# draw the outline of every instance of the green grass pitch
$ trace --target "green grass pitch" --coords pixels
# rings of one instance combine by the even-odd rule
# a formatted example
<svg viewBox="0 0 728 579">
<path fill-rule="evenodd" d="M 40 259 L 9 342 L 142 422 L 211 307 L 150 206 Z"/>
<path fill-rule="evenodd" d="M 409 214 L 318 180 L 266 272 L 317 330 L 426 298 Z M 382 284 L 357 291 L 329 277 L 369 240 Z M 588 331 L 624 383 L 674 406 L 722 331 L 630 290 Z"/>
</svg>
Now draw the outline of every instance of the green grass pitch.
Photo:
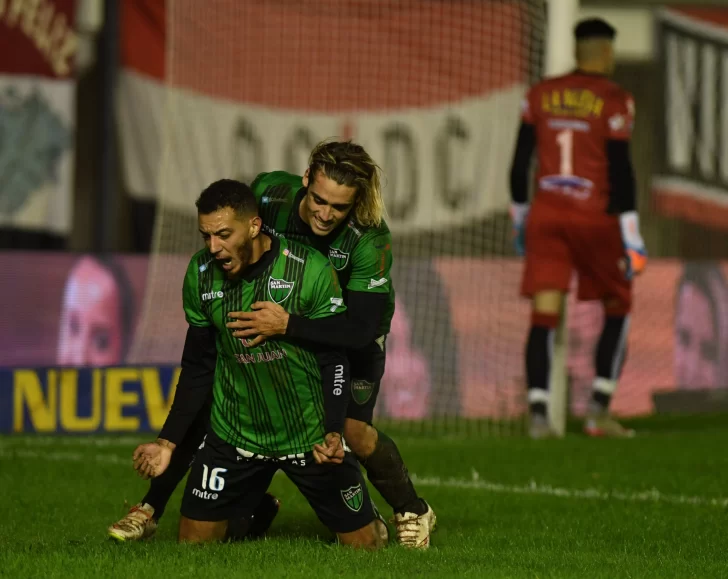
<svg viewBox="0 0 728 579">
<path fill-rule="evenodd" d="M 728 577 L 728 416 L 692 418 L 653 418 L 632 423 L 640 430 L 634 440 L 591 440 L 573 432 L 562 441 L 532 441 L 521 438 L 481 438 L 470 436 L 414 436 L 392 430 L 421 492 L 437 512 L 439 526 L 428 552 L 410 552 L 394 545 L 374 554 L 337 547 L 294 487 L 282 476 L 274 478 L 272 491 L 282 499 L 283 507 L 266 540 L 234 545 L 181 546 L 175 543 L 181 487 L 172 500 L 155 538 L 139 544 L 115 544 L 106 539 L 105 528 L 125 513 L 124 500 L 132 504 L 142 498 L 147 484 L 134 475 L 129 457 L 136 443 L 152 437 L 0 437 L 0 577 L 133 577 L 156 578 L 301 577 L 320 579 L 335 577 L 450 577 L 609 578 Z M 382 511 L 390 515 L 380 496 L 373 494 Z"/>
</svg>

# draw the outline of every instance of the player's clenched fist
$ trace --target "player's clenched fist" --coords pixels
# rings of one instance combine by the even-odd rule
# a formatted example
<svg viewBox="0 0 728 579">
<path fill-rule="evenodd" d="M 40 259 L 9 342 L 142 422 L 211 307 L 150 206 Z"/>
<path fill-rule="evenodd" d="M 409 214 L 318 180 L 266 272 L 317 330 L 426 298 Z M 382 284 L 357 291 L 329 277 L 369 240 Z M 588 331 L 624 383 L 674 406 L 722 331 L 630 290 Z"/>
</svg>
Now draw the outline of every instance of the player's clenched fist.
<svg viewBox="0 0 728 579">
<path fill-rule="evenodd" d="M 331 463 L 332 464 L 342 464 L 345 455 L 342 441 L 341 434 L 337 433 L 327 433 L 325 437 L 323 445 L 318 444 L 314 445 L 313 454 L 315 461 L 319 464 Z"/>
<path fill-rule="evenodd" d="M 139 445 L 134 451 L 133 456 L 134 468 L 141 477 L 145 479 L 153 478 L 159 476 L 166 470 L 169 465 L 175 445 L 167 440 L 159 439 L 157 441 Z"/>
</svg>

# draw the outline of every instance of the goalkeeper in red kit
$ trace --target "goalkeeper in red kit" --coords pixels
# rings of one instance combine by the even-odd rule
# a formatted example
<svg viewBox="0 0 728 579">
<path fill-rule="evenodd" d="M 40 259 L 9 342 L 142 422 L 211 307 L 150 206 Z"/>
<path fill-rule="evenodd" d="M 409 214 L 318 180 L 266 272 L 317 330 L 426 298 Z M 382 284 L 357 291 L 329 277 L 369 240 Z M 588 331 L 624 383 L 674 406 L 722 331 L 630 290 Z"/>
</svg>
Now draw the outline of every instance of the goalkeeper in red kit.
<svg viewBox="0 0 728 579">
<path fill-rule="evenodd" d="M 634 178 L 629 149 L 635 111 L 632 96 L 608 78 L 614 67 L 614 28 L 600 18 L 581 21 L 575 28 L 577 69 L 563 76 L 547 79 L 531 88 L 524 100 L 521 123 L 511 173 L 512 215 L 517 252 L 526 254 L 521 293 L 532 300 L 531 324 L 525 353 L 532 438 L 553 436 L 548 420 L 549 380 L 553 339 L 574 270 L 578 276 L 578 300 L 600 300 L 604 307 L 604 325 L 595 353 L 595 379 L 584 430 L 587 435 L 625 437 L 635 434 L 611 418 L 608 409 L 624 362 L 632 301 L 632 280 L 646 265 L 647 254 L 639 229 Z M 529 176 L 534 149 L 537 157 L 536 190 L 532 204 L 528 198 Z"/>
</svg>

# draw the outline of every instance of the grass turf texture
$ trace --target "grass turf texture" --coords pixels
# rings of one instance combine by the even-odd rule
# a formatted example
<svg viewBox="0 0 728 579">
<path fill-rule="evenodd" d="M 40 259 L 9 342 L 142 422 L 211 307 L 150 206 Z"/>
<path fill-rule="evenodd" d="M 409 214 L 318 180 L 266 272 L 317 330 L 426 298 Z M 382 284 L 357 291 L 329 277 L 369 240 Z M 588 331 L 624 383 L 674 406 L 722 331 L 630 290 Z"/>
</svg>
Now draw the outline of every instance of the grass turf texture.
<svg viewBox="0 0 728 579">
<path fill-rule="evenodd" d="M 439 526 L 429 552 L 411 552 L 393 545 L 377 553 L 356 552 L 337 546 L 293 486 L 282 476 L 274 478 L 272 490 L 284 503 L 267 540 L 242 544 L 196 546 L 175 544 L 181 487 L 173 498 L 154 538 L 143 543 L 119 544 L 106 540 L 106 527 L 125 513 L 124 500 L 132 504 L 142 497 L 147 485 L 132 473 L 130 456 L 135 444 L 150 437 L 55 437 L 7 436 L 0 439 L 0 577 L 303 577 L 321 579 L 332 577 L 659 577 L 728 577 L 726 562 L 728 445 L 728 416 L 693 418 L 655 418 L 633 423 L 639 430 L 634 440 L 591 440 L 574 433 L 560 441 L 532 441 L 521 438 L 488 439 L 457 436 L 414 437 L 391 427 L 409 466 L 419 479 L 419 491 L 435 507 Z M 389 516 L 385 503 L 374 493 L 381 510 Z"/>
</svg>

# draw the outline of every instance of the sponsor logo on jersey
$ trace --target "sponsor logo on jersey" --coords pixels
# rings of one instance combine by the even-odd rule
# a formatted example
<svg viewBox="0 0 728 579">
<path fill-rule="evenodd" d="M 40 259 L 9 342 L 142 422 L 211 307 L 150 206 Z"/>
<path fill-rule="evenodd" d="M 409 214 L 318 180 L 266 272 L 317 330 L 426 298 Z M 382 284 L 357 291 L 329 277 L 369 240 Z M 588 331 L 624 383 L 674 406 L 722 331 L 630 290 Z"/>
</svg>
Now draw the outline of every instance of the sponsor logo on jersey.
<svg viewBox="0 0 728 579">
<path fill-rule="evenodd" d="M 289 355 L 285 349 L 281 349 L 279 350 L 272 350 L 253 354 L 247 353 L 236 353 L 235 357 L 239 364 L 249 364 L 268 363 L 285 358 Z"/>
<path fill-rule="evenodd" d="M 349 509 L 357 513 L 362 507 L 364 495 L 361 484 L 359 484 L 340 491 L 342 498 Z"/>
<path fill-rule="evenodd" d="M 331 313 L 335 313 L 337 308 L 342 306 L 343 304 L 343 298 L 339 298 L 333 297 L 329 299 L 332 305 L 330 309 Z"/>
<path fill-rule="evenodd" d="M 351 387 L 352 397 L 357 404 L 362 405 L 367 403 L 370 399 L 374 391 L 375 383 L 364 380 L 351 380 Z"/>
<path fill-rule="evenodd" d="M 336 270 L 343 270 L 347 266 L 349 259 L 350 254 L 342 251 L 337 248 L 330 247 L 328 256 L 330 261 Z"/>
<path fill-rule="evenodd" d="M 271 227 L 265 224 L 263 224 L 262 229 L 267 233 L 274 236 L 281 238 L 285 238 L 285 235 L 281 234 Z"/>
<path fill-rule="evenodd" d="M 335 369 L 333 394 L 337 396 L 341 395 L 343 390 L 344 381 L 344 369 L 343 365 L 336 365 Z"/>
<path fill-rule="evenodd" d="M 370 279 L 370 282 L 368 286 L 368 289 L 373 289 L 377 287 L 380 287 L 384 285 L 388 282 L 388 278 L 381 278 L 377 280 L 374 279 Z"/>
<path fill-rule="evenodd" d="M 565 88 L 563 89 L 554 89 L 550 91 L 544 91 L 541 96 L 542 98 L 541 106 L 544 113 L 556 116 L 566 116 L 586 118 L 600 118 L 604 107 L 604 99 L 587 89 L 573 88 Z"/>
<path fill-rule="evenodd" d="M 291 253 L 287 247 L 286 249 L 284 249 L 282 253 L 288 258 L 292 259 L 299 262 L 303 264 L 305 260 Z"/>
<path fill-rule="evenodd" d="M 269 297 L 276 303 L 280 304 L 284 301 L 291 295 L 295 282 L 291 282 L 281 279 L 277 279 L 270 276 L 268 285 Z"/>
<path fill-rule="evenodd" d="M 550 191 L 562 194 L 580 200 L 584 200 L 590 197 L 594 184 L 593 182 L 587 179 L 572 175 L 549 175 L 542 177 L 539 181 L 539 188 L 544 191 Z"/>
<path fill-rule="evenodd" d="M 350 220 L 347 225 L 357 236 L 357 237 L 361 237 L 362 235 L 361 231 L 354 225 L 353 221 Z"/>
<path fill-rule="evenodd" d="M 206 301 L 218 298 L 223 298 L 224 295 L 222 291 L 212 291 L 214 292 L 209 292 L 201 294 L 201 297 L 202 301 Z"/>
<path fill-rule="evenodd" d="M 281 462 L 289 460 L 295 464 L 302 459 L 305 459 L 305 454 L 303 453 L 285 455 L 278 457 L 271 457 L 257 453 L 252 452 L 236 446 L 236 450 L 238 454 L 237 460 L 248 459 L 264 461 Z M 305 466 L 304 462 L 301 466 Z"/>
</svg>

